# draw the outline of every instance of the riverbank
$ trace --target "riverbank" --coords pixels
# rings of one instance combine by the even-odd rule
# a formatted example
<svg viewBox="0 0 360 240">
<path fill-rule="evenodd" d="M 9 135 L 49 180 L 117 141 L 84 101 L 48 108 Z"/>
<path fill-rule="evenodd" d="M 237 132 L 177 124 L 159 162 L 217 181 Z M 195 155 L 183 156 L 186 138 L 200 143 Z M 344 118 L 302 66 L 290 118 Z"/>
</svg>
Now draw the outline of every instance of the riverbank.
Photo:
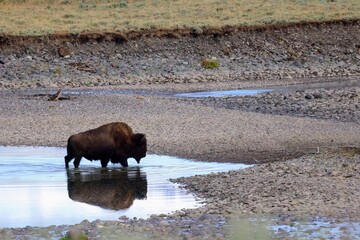
<svg viewBox="0 0 360 240">
<path fill-rule="evenodd" d="M 285 83 L 295 78 L 313 78 L 339 76 L 360 76 L 360 22 L 355 21 L 340 21 L 294 24 L 264 27 L 244 28 L 228 27 L 196 32 L 189 30 L 150 31 L 136 32 L 129 36 L 115 33 L 99 33 L 39 36 L 40 37 L 26 37 L 0 36 L 0 89 L 34 88 L 64 88 L 101 86 L 154 85 L 169 83 L 185 84 L 190 83 L 212 83 L 252 81 L 260 81 L 270 84 L 275 80 L 280 80 Z M 220 66 L 215 69 L 204 69 L 201 64 L 204 58 L 216 58 Z"/>
<path fill-rule="evenodd" d="M 202 161 L 264 163 L 250 169 L 175 180 L 185 184 L 189 190 L 198 196 L 205 198 L 206 206 L 195 210 L 182 210 L 169 215 L 150 216 L 147 220 L 122 218 L 118 221 L 84 221 L 74 226 L 52 226 L 45 228 L 30 227 L 15 229 L 0 229 L 0 236 L 4 238 L 57 239 L 71 229 L 78 229 L 93 239 L 117 239 L 121 236 L 187 239 L 221 239 L 229 237 L 229 220 L 234 216 L 266 216 L 277 219 L 290 226 L 301 217 L 331 217 L 344 221 L 359 220 L 358 188 L 359 184 L 358 169 L 360 139 L 359 116 L 359 87 L 335 89 L 332 93 L 325 89 L 287 92 L 283 94 L 269 93 L 250 98 L 228 98 L 212 100 L 186 100 L 174 97 L 168 94 L 196 90 L 262 87 L 328 80 L 328 75 L 345 82 L 347 75 L 360 75 L 357 41 L 359 24 L 347 25 L 327 25 L 319 29 L 309 26 L 300 33 L 298 28 L 275 31 L 246 32 L 218 38 L 213 37 L 162 39 L 160 44 L 153 39 L 142 39 L 118 45 L 112 42 L 69 43 L 78 50 L 66 57 L 59 56 L 57 50 L 60 45 L 34 45 L 30 52 L 26 52 L 22 47 L 11 49 L 2 48 L 1 64 L 0 117 L 1 145 L 65 146 L 70 135 L 113 121 L 126 121 L 135 131 L 147 134 L 150 153 L 172 155 Z M 129 94 L 81 94 L 71 95 L 69 100 L 49 101 L 47 96 L 40 93 L 55 93 L 60 86 L 65 90 L 77 87 L 90 89 L 125 90 Z M 204 55 L 218 57 L 222 66 L 216 70 L 203 70 L 198 63 Z M 230 56 L 219 50 L 231 42 Z M 101 66 L 108 66 L 107 74 L 102 73 Z M 117 58 L 112 67 L 107 60 Z M 296 51 L 291 54 L 290 46 L 297 46 Z M 347 112 L 341 112 L 345 105 Z M 87 71 L 93 67 L 97 71 Z"/>
<path fill-rule="evenodd" d="M 353 115 L 343 122 L 335 118 L 323 120 L 324 112 L 317 116 L 280 115 L 259 113 L 221 106 L 209 106 L 196 99 L 186 100 L 169 96 L 161 96 L 164 92 L 153 88 L 147 95 L 143 88 L 140 93 L 132 89 L 138 94 L 85 94 L 69 95 L 70 99 L 61 101 L 49 101 L 47 95 L 36 95 L 39 91 L 1 91 L 1 104 L 2 113 L 0 117 L 3 135 L 1 145 L 22 145 L 65 146 L 67 137 L 71 134 L 91 128 L 105 122 L 121 120 L 127 122 L 137 131 L 146 133 L 149 140 L 149 152 L 154 153 L 180 156 L 197 160 L 258 163 L 272 161 L 249 169 L 174 180 L 183 184 L 197 196 L 205 199 L 205 207 L 194 210 L 182 210 L 169 215 L 151 216 L 148 220 L 123 218 L 119 221 L 85 221 L 75 226 L 51 226 L 46 228 L 4 229 L 0 232 L 4 238 L 9 237 L 31 235 L 32 239 L 61 237 L 65 232 L 75 228 L 94 239 L 102 239 L 121 236 L 153 237 L 161 239 L 190 237 L 194 239 L 213 238 L 229 238 L 229 219 L 245 216 L 260 216 L 278 219 L 273 224 L 294 224 L 305 217 L 331 217 L 345 221 L 357 221 L 359 214 L 356 195 L 359 178 L 357 166 L 360 156 L 358 152 L 359 140 L 359 124 L 353 121 Z M 359 88 L 348 89 L 333 90 L 329 101 L 347 93 L 356 94 Z M 269 94 L 265 93 L 256 97 L 253 104 L 261 107 L 263 100 L 269 98 Z M 347 101 L 347 106 L 358 116 L 357 95 L 354 102 Z M 298 91 L 285 93 L 293 100 L 298 99 Z M 333 109 L 343 108 L 340 100 L 337 105 L 333 104 Z M 313 90 L 305 90 L 302 95 L 313 94 Z M 346 150 L 337 151 L 342 147 L 353 147 Z M 226 99 L 217 100 L 226 103 Z M 299 158 L 290 158 L 307 154 Z"/>
</svg>

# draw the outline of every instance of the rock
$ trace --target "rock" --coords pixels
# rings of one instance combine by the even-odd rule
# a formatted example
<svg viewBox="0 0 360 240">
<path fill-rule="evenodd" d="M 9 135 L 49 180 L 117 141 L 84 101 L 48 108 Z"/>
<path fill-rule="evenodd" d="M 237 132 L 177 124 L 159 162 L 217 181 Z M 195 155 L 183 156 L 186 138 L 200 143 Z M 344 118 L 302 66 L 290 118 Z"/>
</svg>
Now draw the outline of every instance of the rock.
<svg viewBox="0 0 360 240">
<path fill-rule="evenodd" d="M 128 217 L 124 215 L 120 217 L 119 216 L 119 220 L 125 221 L 129 220 L 129 217 Z"/>
<path fill-rule="evenodd" d="M 66 46 L 63 46 L 58 48 L 58 52 L 59 56 L 66 58 L 69 58 L 72 53 L 72 49 L 71 51 L 70 47 Z"/>
<path fill-rule="evenodd" d="M 72 240 L 88 240 L 89 238 L 83 233 L 79 230 L 76 229 L 72 229 L 67 232 L 66 236 Z"/>
<path fill-rule="evenodd" d="M 165 220 L 161 220 L 159 223 L 160 228 L 161 227 L 165 227 L 170 226 L 169 222 Z"/>
<path fill-rule="evenodd" d="M 155 220 L 159 218 L 158 215 L 154 214 L 152 214 L 151 213 L 150 218 Z"/>
<path fill-rule="evenodd" d="M 313 98 L 314 97 L 310 94 L 306 94 L 304 98 L 309 100 Z"/>
</svg>

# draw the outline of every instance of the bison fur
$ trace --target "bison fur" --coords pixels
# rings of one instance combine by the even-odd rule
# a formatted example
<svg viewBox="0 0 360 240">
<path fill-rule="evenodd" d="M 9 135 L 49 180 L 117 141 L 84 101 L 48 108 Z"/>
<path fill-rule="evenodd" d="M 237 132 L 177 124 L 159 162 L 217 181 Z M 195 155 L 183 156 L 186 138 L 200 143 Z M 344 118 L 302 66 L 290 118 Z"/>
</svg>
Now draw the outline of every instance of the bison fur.
<svg viewBox="0 0 360 240">
<path fill-rule="evenodd" d="M 67 154 L 65 157 L 65 164 L 66 168 L 69 168 L 69 162 L 75 158 L 73 167 L 78 168 L 82 157 L 83 157 L 91 161 L 100 159 L 102 167 L 107 167 L 110 160 L 113 163 L 119 163 L 126 168 L 128 165 L 127 158 L 134 158 L 139 163 L 141 159 L 146 156 L 147 148 L 147 142 L 145 134 L 139 133 L 134 134 L 131 128 L 126 123 L 120 122 L 115 122 L 100 126 L 97 128 L 73 135 L 69 137 L 67 145 Z"/>
</svg>

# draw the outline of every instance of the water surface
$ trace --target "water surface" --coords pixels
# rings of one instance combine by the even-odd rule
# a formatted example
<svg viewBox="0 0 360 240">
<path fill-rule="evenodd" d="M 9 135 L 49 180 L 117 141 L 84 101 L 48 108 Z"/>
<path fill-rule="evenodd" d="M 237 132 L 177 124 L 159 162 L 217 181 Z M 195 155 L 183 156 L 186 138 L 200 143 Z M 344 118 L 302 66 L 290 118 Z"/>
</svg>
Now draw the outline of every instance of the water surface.
<svg viewBox="0 0 360 240">
<path fill-rule="evenodd" d="M 64 168 L 64 157 L 66 152 L 65 148 L 41 147 L 0 147 L 0 227 L 47 226 L 51 225 L 72 224 L 78 223 L 85 219 L 92 221 L 97 219 L 108 220 L 115 220 L 124 215 L 129 217 L 146 218 L 152 214 L 168 213 L 185 208 L 195 208 L 200 206 L 201 202 L 175 184 L 171 183 L 168 179 L 199 174 L 239 169 L 249 166 L 242 164 L 218 163 L 211 163 L 199 162 L 166 156 L 149 155 L 141 161 L 139 166 L 134 159 L 129 159 L 129 168 L 123 168 L 118 165 L 111 165 L 107 168 L 102 168 L 99 161 L 91 162 L 82 158 L 79 170 L 74 169 L 71 162 L 69 171 Z"/>
<path fill-rule="evenodd" d="M 244 96 L 251 96 L 256 95 L 261 93 L 273 91 L 273 89 L 237 89 L 235 90 L 230 90 L 210 91 L 204 91 L 188 93 L 183 93 L 177 94 L 174 96 L 181 97 L 192 97 L 196 98 L 205 97 L 225 97 Z"/>
<path fill-rule="evenodd" d="M 328 89 L 346 87 L 360 87 L 360 79 L 353 79 L 355 80 L 339 81 L 332 81 L 312 83 L 300 84 L 289 85 L 283 86 L 275 86 L 264 88 L 235 89 L 229 90 L 209 91 L 205 91 L 185 93 L 175 94 L 175 96 L 180 97 L 198 98 L 213 97 L 231 97 L 252 96 L 267 92 L 276 91 L 290 91 L 312 89 L 316 89 L 323 88 Z"/>
</svg>

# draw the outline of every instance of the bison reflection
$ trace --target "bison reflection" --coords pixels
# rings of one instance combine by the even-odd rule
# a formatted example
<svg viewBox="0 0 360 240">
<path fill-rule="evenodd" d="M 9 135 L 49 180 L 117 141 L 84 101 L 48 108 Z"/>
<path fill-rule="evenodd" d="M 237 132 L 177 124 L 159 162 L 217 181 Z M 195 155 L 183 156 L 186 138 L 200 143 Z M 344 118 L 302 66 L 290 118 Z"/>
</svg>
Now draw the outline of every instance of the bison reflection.
<svg viewBox="0 0 360 240">
<path fill-rule="evenodd" d="M 147 192 L 147 185 L 146 174 L 138 168 L 132 168 L 128 169 L 123 169 L 119 170 L 111 169 L 103 169 L 93 170 L 90 172 L 67 170 L 68 180 L 68 192 L 70 199 L 77 201 L 86 203 L 108 209 L 116 210 L 129 208 L 135 199 L 142 199 L 146 198 Z"/>
</svg>

